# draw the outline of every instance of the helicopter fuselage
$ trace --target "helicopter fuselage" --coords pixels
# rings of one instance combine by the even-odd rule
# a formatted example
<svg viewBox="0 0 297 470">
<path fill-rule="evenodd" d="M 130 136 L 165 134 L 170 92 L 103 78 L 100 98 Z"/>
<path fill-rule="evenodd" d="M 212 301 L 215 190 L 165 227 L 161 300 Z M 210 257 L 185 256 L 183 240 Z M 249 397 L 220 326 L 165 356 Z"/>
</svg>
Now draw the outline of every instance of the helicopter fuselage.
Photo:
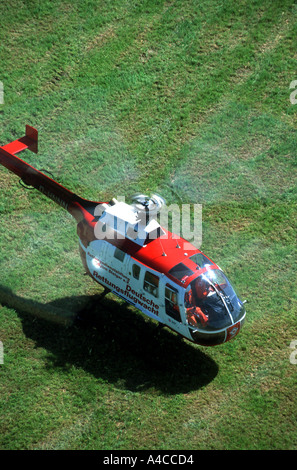
<svg viewBox="0 0 297 470">
<path fill-rule="evenodd" d="M 78 234 L 80 238 L 80 252 L 86 271 L 96 282 L 134 306 L 149 317 L 167 326 L 189 340 L 201 345 L 214 345 L 226 342 L 236 336 L 243 325 L 245 314 L 243 303 L 236 294 L 220 267 L 187 241 L 163 228 L 153 219 L 141 227 L 139 213 L 135 206 L 114 200 L 109 204 L 98 204 L 97 209 L 98 218 L 88 222 L 84 219 L 78 226 Z M 199 288 L 201 281 L 204 286 L 199 297 Z"/>
</svg>

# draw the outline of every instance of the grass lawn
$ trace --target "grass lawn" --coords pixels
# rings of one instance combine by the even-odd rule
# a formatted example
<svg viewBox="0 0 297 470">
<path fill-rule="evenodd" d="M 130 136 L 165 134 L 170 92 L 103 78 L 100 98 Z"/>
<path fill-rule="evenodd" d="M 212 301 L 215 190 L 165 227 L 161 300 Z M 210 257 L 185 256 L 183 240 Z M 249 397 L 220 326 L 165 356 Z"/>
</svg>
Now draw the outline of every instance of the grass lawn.
<svg viewBox="0 0 297 470">
<path fill-rule="evenodd" d="M 246 325 L 235 340 L 213 348 L 191 345 L 168 330 L 156 331 L 156 325 L 130 306 L 109 294 L 98 307 L 98 328 L 65 327 L 36 318 L 36 312 L 46 310 L 78 311 L 100 292 L 100 288 L 85 275 L 79 256 L 75 222 L 69 214 L 37 191 L 27 191 L 19 185 L 17 177 L 0 166 L 0 340 L 4 350 L 4 363 L 0 365 L 0 449 L 95 449 L 100 450 L 297 449 L 297 367 L 291 342 L 297 340 L 296 235 L 297 224 L 296 157 L 297 104 L 292 104 L 290 83 L 297 78 L 297 6 L 294 0 L 224 0 L 143 0 L 74 0 L 14 0 L 0 3 L 0 77 L 4 90 L 4 104 L 0 104 L 0 146 L 23 135 L 26 123 L 39 129 L 39 154 L 25 153 L 21 157 L 37 168 L 47 168 L 61 184 L 83 197 L 100 201 L 141 192 L 162 194 L 169 203 L 201 203 L 203 208 L 203 237 L 201 249 L 224 269 L 242 297 L 248 299 Z"/>
</svg>

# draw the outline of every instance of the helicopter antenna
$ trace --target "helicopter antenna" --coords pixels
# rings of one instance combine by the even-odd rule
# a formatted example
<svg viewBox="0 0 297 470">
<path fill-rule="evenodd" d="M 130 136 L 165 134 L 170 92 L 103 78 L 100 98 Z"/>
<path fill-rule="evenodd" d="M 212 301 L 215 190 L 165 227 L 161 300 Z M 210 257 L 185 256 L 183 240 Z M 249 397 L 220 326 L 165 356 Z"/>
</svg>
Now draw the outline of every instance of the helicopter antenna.
<svg viewBox="0 0 297 470">
<path fill-rule="evenodd" d="M 167 256 L 167 254 L 166 254 L 164 249 L 160 238 L 159 239 L 162 250 L 162 256 Z"/>
</svg>

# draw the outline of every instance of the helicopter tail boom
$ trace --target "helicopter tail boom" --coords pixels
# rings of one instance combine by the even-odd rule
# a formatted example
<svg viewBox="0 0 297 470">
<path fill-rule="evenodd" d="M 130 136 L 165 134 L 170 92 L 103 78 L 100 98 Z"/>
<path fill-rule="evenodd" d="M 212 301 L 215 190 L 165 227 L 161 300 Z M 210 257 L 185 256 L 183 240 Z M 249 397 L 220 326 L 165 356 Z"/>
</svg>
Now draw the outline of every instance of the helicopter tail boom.
<svg viewBox="0 0 297 470">
<path fill-rule="evenodd" d="M 21 180 L 25 185 L 38 190 L 72 214 L 76 218 L 81 218 L 81 215 L 73 212 L 73 207 L 80 203 L 83 207 L 91 201 L 84 200 L 58 183 L 53 179 L 43 173 L 44 170 L 38 170 L 29 164 L 19 158 L 16 154 L 27 149 L 35 153 L 38 151 L 38 132 L 35 128 L 26 125 L 26 135 L 6 145 L 0 147 L 0 163 L 9 170 L 19 176 Z"/>
</svg>

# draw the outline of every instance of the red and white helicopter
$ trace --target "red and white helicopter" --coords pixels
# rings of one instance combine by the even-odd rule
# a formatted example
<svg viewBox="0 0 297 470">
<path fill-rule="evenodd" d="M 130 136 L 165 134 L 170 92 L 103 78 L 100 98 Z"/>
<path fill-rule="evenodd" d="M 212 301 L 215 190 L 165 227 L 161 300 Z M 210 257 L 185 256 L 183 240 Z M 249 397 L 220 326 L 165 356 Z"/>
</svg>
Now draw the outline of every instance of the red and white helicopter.
<svg viewBox="0 0 297 470">
<path fill-rule="evenodd" d="M 16 154 L 26 149 L 37 153 L 38 131 L 27 124 L 25 136 L 6 145 L 0 147 L 0 163 L 21 178 L 22 182 L 37 189 L 69 212 L 76 219 L 80 253 L 85 270 L 93 279 L 105 288 L 105 292 L 112 292 L 133 305 L 148 316 L 175 331 L 192 342 L 206 346 L 217 345 L 228 341 L 236 336 L 242 327 L 246 315 L 244 304 L 237 295 L 223 271 L 203 253 L 181 237 L 173 234 L 159 225 L 155 218 L 150 217 L 162 208 L 162 199 L 158 196 L 147 197 L 143 195 L 136 196 L 131 204 L 114 199 L 108 203 L 91 201 L 82 198 L 67 189 L 45 174 L 18 158 Z"/>
</svg>

